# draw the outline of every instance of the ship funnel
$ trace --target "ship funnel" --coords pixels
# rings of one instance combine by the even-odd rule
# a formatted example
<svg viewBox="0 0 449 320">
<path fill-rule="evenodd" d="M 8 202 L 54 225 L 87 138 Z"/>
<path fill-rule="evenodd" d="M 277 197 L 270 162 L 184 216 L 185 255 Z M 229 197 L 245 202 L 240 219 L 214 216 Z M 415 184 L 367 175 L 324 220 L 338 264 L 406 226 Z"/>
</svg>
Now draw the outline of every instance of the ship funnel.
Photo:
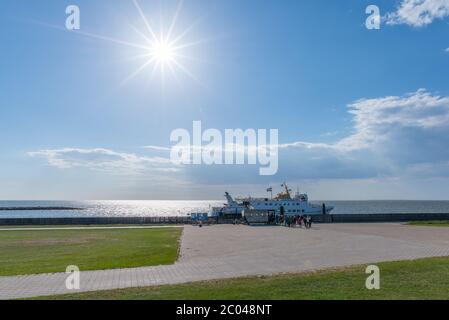
<svg viewBox="0 0 449 320">
<path fill-rule="evenodd" d="M 237 204 L 228 192 L 226 192 L 225 194 L 226 200 L 227 198 L 228 205 L 233 206 L 233 205 L 237 205 Z"/>
</svg>

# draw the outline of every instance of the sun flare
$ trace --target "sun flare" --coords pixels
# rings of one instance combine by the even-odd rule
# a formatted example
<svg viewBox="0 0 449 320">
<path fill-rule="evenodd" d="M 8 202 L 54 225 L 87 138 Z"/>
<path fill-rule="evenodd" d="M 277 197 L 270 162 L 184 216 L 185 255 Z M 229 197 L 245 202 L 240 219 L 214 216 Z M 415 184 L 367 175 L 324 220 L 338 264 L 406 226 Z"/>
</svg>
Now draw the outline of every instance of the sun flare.
<svg viewBox="0 0 449 320">
<path fill-rule="evenodd" d="M 160 64 L 167 64 L 172 63 L 175 58 L 175 50 L 174 46 L 173 46 L 168 43 L 161 41 L 157 41 L 150 49 L 150 57 Z"/>
<path fill-rule="evenodd" d="M 171 21 L 169 27 L 164 30 L 164 24 L 161 18 L 159 31 L 155 29 L 150 22 L 155 20 L 154 16 L 151 21 L 143 11 L 138 0 L 132 0 L 134 6 L 137 10 L 140 20 L 143 24 L 142 28 L 138 28 L 131 24 L 130 25 L 137 35 L 141 38 L 142 42 L 132 42 L 115 38 L 77 30 L 71 32 L 87 37 L 110 42 L 129 47 L 140 51 L 129 59 L 142 61 L 141 65 L 132 73 L 121 82 L 122 86 L 148 69 L 153 69 L 150 72 L 152 79 L 157 72 L 160 72 L 162 83 L 164 83 L 169 73 L 174 80 L 180 81 L 178 76 L 183 74 L 198 83 L 202 84 L 185 64 L 186 60 L 194 60 L 199 61 L 199 58 L 193 59 L 184 52 L 187 48 L 195 46 L 207 41 L 205 40 L 186 42 L 185 38 L 189 32 L 193 29 L 198 21 L 182 30 L 175 31 L 179 15 L 183 4 L 183 0 L 179 0 L 177 8 Z"/>
<path fill-rule="evenodd" d="M 158 32 L 153 28 L 139 4 L 137 0 L 132 0 L 147 30 L 143 31 L 133 28 L 145 41 L 146 52 L 143 56 L 146 60 L 138 69 L 125 80 L 126 82 L 143 72 L 147 68 L 152 67 L 152 75 L 159 71 L 161 75 L 161 78 L 164 82 L 168 72 L 172 77 L 179 81 L 177 73 L 180 72 L 198 82 L 198 80 L 181 61 L 186 58 L 182 51 L 187 48 L 198 44 L 201 41 L 186 43 L 183 39 L 194 25 L 192 25 L 178 34 L 175 33 L 175 28 L 182 5 L 183 1 L 181 0 L 171 22 L 170 26 L 167 30 L 163 30 L 162 26 Z"/>
</svg>

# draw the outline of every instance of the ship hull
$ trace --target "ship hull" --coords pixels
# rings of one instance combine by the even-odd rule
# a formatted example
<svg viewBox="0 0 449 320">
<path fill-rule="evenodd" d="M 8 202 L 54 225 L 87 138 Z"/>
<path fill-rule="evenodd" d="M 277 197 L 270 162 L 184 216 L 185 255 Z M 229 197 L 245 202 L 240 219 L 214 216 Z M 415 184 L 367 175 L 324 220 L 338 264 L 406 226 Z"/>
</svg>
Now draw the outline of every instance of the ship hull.
<svg viewBox="0 0 449 320">
<path fill-rule="evenodd" d="M 285 202 L 277 204 L 273 203 L 266 203 L 250 202 L 249 206 L 257 210 L 274 212 L 275 214 L 279 215 L 283 214 L 287 216 L 306 215 L 311 215 L 328 214 L 335 208 L 332 206 L 319 206 L 311 205 L 308 203 L 300 203 L 296 202 L 295 204 Z M 213 208 L 210 212 L 210 216 L 217 216 L 225 214 L 242 214 L 244 210 L 248 208 L 248 206 L 240 205 L 239 206 L 219 208 Z"/>
</svg>

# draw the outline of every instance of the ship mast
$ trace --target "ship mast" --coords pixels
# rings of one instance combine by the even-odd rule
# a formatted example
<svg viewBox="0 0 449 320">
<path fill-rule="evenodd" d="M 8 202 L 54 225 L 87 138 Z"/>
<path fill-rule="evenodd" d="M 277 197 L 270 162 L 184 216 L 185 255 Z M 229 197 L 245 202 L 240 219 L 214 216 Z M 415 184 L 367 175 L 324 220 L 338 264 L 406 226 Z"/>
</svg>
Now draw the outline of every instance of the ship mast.
<svg viewBox="0 0 449 320">
<path fill-rule="evenodd" d="M 284 181 L 284 185 L 283 183 L 285 189 L 285 193 L 289 196 L 287 197 L 291 197 L 290 190 L 288 187 L 288 186 Z"/>
<path fill-rule="evenodd" d="M 285 190 L 284 192 L 279 194 L 278 197 L 280 199 L 291 199 L 290 189 L 289 189 L 287 184 L 284 182 L 281 186 L 282 188 L 283 186 Z"/>
</svg>

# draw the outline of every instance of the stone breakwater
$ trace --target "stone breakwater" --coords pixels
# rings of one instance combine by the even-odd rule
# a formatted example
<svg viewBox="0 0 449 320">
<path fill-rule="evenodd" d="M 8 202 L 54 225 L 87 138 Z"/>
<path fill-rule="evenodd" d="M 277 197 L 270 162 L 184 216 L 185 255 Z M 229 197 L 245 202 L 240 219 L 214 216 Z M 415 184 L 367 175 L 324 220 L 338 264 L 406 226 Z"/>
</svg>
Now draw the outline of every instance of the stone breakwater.
<svg viewBox="0 0 449 320">
<path fill-rule="evenodd" d="M 83 208 L 65 207 L 0 207 L 0 211 L 69 211 L 74 210 L 72 211 L 79 210 L 84 210 Z"/>
</svg>

